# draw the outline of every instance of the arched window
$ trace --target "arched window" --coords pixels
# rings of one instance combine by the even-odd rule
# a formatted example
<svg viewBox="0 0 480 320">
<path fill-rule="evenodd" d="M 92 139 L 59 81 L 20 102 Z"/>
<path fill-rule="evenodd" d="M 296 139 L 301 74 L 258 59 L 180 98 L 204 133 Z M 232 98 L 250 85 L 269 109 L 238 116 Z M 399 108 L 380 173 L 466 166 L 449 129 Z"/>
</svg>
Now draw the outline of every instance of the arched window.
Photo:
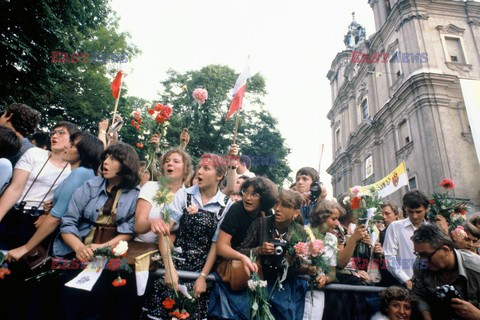
<svg viewBox="0 0 480 320">
<path fill-rule="evenodd" d="M 361 104 L 361 106 L 362 118 L 365 119 L 369 118 L 369 111 L 367 99 L 364 99 Z"/>
</svg>

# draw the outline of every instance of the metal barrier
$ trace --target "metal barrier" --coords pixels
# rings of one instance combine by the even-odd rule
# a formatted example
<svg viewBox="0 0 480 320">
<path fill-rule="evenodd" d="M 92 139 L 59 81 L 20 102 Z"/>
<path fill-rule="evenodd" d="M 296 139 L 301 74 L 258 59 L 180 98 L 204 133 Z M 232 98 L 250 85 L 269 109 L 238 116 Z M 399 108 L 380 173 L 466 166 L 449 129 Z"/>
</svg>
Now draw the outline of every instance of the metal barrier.
<svg viewBox="0 0 480 320">
<path fill-rule="evenodd" d="M 387 288 L 386 287 L 362 286 L 357 285 L 335 284 L 328 284 L 323 288 L 319 289 L 315 287 L 315 290 L 328 291 L 346 291 L 357 292 L 372 293 L 379 292 Z M 177 271 L 178 277 L 184 279 L 191 280 L 195 280 L 201 275 L 196 272 L 184 271 Z M 164 269 L 157 269 L 153 274 L 157 276 L 162 276 L 166 273 Z M 212 273 L 207 276 L 207 280 L 212 281 L 216 281 L 216 280 Z M 305 276 L 298 276 L 306 280 L 309 280 L 309 277 Z"/>
</svg>

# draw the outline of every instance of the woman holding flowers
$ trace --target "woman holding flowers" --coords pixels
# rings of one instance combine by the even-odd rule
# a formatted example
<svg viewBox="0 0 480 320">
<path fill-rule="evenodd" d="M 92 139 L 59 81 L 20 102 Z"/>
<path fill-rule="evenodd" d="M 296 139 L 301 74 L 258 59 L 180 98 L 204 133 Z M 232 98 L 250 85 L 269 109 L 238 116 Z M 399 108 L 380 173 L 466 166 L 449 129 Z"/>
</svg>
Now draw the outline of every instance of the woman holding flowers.
<svg viewBox="0 0 480 320">
<path fill-rule="evenodd" d="M 295 263 L 292 257 L 287 254 L 287 245 L 293 245 L 294 238 L 307 238 L 306 234 L 301 221 L 300 207 L 302 206 L 302 197 L 298 192 L 287 190 L 281 190 L 276 200 L 274 208 L 276 214 L 266 217 L 261 217 L 254 221 L 248 229 L 247 234 L 238 251 L 246 255 L 251 254 L 259 259 L 264 279 L 268 281 L 267 293 L 272 291 L 269 302 L 271 306 L 270 310 L 275 319 L 301 319 L 304 309 L 305 295 L 307 291 L 307 282 L 297 277 L 300 272 L 299 263 Z M 249 312 L 248 306 L 245 311 Z"/>
<path fill-rule="evenodd" d="M 163 204 L 158 204 L 153 200 L 159 188 L 159 184 L 155 181 L 149 181 L 141 188 L 137 204 L 135 218 L 135 231 L 137 235 L 135 240 L 143 242 L 158 243 L 157 233 L 161 230 L 161 226 L 163 217 L 162 214 Z M 178 190 L 182 188 L 186 178 L 192 173 L 192 162 L 189 154 L 180 149 L 170 149 L 161 159 L 160 164 L 162 176 L 168 178 L 168 188 L 172 194 L 175 194 Z"/>
<path fill-rule="evenodd" d="M 154 292 L 147 301 L 142 315 L 144 319 L 167 319 L 173 316 L 178 317 L 187 317 L 203 319 L 207 317 L 207 310 L 208 302 L 206 278 L 214 264 L 216 256 L 216 231 L 218 222 L 223 216 L 226 196 L 219 190 L 219 185 L 223 179 L 226 172 L 226 167 L 219 164 L 206 161 L 202 161 L 198 171 L 198 184 L 187 189 L 183 188 L 176 193 L 172 203 L 164 211 L 163 224 L 159 224 L 159 233 L 164 237 L 159 237 L 159 246 L 165 268 L 165 280 L 157 280 L 154 284 Z M 200 276 L 194 281 L 180 281 L 176 270 L 199 272 Z M 178 226 L 177 235 L 175 240 L 173 254 L 167 246 L 170 242 L 165 240 L 173 226 Z M 185 285 L 188 291 L 193 290 L 193 297 L 195 301 L 188 300 L 178 291 L 180 284 Z M 218 157 L 215 155 L 204 155 L 209 158 Z M 185 304 L 192 305 L 190 309 Z"/>
<path fill-rule="evenodd" d="M 310 215 L 311 228 L 316 230 L 324 236 L 325 252 L 323 255 L 328 265 L 328 271 L 317 276 L 316 281 L 317 287 L 320 288 L 335 280 L 337 263 L 338 241 L 335 234 L 339 224 L 339 216 L 345 213 L 344 209 L 338 203 L 327 200 L 323 200 L 313 210 Z M 306 296 L 305 311 L 303 319 L 321 319 L 323 315 L 323 311 L 325 304 L 325 293 L 322 291 L 313 291 L 313 293 Z"/>
<path fill-rule="evenodd" d="M 138 156 L 132 146 L 119 142 L 111 145 L 102 153 L 101 176 L 89 180 L 80 187 L 73 195 L 66 213 L 62 218 L 60 230 L 61 236 L 55 241 L 56 254 L 84 262 L 92 260 L 95 250 L 108 246 L 115 247 L 121 240 L 128 241 L 134 236 L 134 218 L 136 203 L 139 191 L 137 186 L 139 181 L 139 163 Z M 132 280 L 128 279 L 125 287 L 117 288 L 112 285 L 119 274 L 104 270 L 99 279 L 90 292 L 62 286 L 62 319 L 98 319 L 102 318 L 129 319 L 135 316 L 131 302 L 135 294 L 135 287 Z M 77 268 L 72 267 L 66 275 L 63 283 L 72 279 L 81 271 L 76 262 Z"/>
</svg>

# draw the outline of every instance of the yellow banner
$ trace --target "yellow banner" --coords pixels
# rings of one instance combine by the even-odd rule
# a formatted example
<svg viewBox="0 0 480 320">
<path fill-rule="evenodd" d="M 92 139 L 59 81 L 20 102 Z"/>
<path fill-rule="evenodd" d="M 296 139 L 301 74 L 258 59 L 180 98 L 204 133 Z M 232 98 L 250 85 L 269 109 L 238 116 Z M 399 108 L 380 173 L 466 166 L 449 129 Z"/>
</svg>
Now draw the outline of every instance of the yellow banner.
<svg viewBox="0 0 480 320">
<path fill-rule="evenodd" d="M 377 190 L 380 197 L 384 197 L 396 191 L 402 187 L 408 185 L 408 177 L 406 165 L 404 161 L 395 168 L 392 172 L 382 179 L 370 185 L 362 186 L 362 192 L 369 190 L 373 187 Z"/>
</svg>

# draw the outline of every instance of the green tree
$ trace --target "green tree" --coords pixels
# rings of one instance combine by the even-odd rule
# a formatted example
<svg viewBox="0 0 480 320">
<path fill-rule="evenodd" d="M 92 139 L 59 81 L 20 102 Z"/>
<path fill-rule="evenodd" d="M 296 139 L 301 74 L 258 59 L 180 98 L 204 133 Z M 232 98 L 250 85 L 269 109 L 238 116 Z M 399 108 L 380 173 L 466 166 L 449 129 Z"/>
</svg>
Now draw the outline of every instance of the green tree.
<svg viewBox="0 0 480 320">
<path fill-rule="evenodd" d="M 106 117 L 113 107 L 114 100 L 110 92 L 109 85 L 118 66 L 110 64 L 92 62 L 91 52 L 118 53 L 126 53 L 129 59 L 134 58 L 140 51 L 128 42 L 129 34 L 117 32 L 118 26 L 118 19 L 112 11 L 107 0 L 82 1 L 78 0 L 54 1 L 43 0 L 33 1 L 23 1 L 1 1 L 0 6 L 0 70 L 3 78 L 0 84 L 0 104 L 5 106 L 13 102 L 22 102 L 42 112 L 43 122 L 48 125 L 61 119 L 72 121 L 87 129 L 95 128 L 98 121 Z M 70 54 L 75 53 L 89 53 L 88 63 L 82 63 L 80 58 L 77 63 L 52 63 L 52 51 L 58 51 Z"/>
<path fill-rule="evenodd" d="M 199 70 L 191 71 L 182 74 L 172 70 L 168 71 L 168 78 L 162 82 L 164 89 L 158 102 L 169 103 L 173 105 L 173 113 L 166 138 L 169 146 L 178 146 L 180 133 L 184 127 L 188 127 L 191 139 L 187 149 L 197 163 L 203 153 L 212 152 L 225 155 L 233 140 L 235 118 L 233 117 L 226 122 L 225 117 L 231 101 L 231 91 L 238 76 L 235 71 L 226 66 L 210 65 Z M 262 98 L 266 94 L 265 87 L 265 80 L 259 73 L 248 79 L 246 97 L 254 110 L 241 112 L 237 141 L 242 154 L 255 156 L 254 162 L 258 159 L 264 159 L 269 157 L 276 161 L 267 163 L 260 161 L 257 166 L 253 166 L 252 170 L 257 174 L 267 176 L 281 186 L 291 171 L 286 160 L 290 150 L 285 145 L 285 141 L 278 130 L 276 119 L 267 111 L 262 108 L 263 104 Z M 205 88 L 208 92 L 208 98 L 205 103 L 199 107 L 192 97 L 192 93 L 195 88 Z M 124 139 L 135 145 L 136 134 L 128 136 L 123 134 Z M 132 104 L 132 109 L 143 106 L 142 102 Z M 188 90 L 181 90 L 186 85 Z"/>
</svg>

